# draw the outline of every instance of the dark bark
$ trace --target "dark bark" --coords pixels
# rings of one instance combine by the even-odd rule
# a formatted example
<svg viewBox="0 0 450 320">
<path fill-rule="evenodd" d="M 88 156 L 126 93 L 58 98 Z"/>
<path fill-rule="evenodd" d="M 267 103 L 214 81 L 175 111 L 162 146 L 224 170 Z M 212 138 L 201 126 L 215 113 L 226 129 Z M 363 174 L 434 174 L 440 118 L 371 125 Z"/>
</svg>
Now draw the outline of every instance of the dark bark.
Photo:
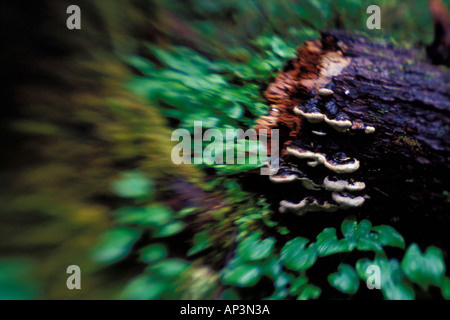
<svg viewBox="0 0 450 320">
<path fill-rule="evenodd" d="M 434 30 L 434 41 L 426 48 L 428 57 L 432 63 L 437 64 L 443 64 L 450 67 L 450 13 L 446 7 L 441 0 L 431 0 L 429 3 L 431 13 L 433 18 Z"/>
<path fill-rule="evenodd" d="M 449 131 L 450 119 L 450 73 L 447 68 L 434 66 L 422 61 L 420 52 L 398 48 L 391 45 L 371 42 L 364 37 L 352 36 L 337 32 L 331 33 L 336 41 L 342 41 L 346 47 L 343 51 L 344 55 L 353 57 L 350 65 L 338 76 L 334 77 L 334 96 L 339 107 L 352 117 L 375 126 L 376 131 L 370 147 L 359 151 L 365 158 L 382 160 L 387 149 L 390 154 L 409 159 L 419 165 L 438 167 L 442 166 L 447 167 L 450 157 L 450 135 Z"/>
<path fill-rule="evenodd" d="M 330 213 L 324 212 L 308 212 L 301 217 L 286 212 L 280 214 L 279 219 L 291 228 L 300 228 L 303 234 L 310 232 L 312 236 L 323 227 L 333 225 L 333 219 L 342 220 L 342 214 L 352 213 L 362 218 L 370 218 L 375 224 L 391 224 L 398 228 L 409 241 L 416 241 L 427 245 L 434 244 L 450 250 L 446 239 L 450 225 L 449 186 L 450 134 L 450 73 L 448 69 L 427 63 L 421 51 L 398 48 L 388 44 L 375 43 L 362 36 L 335 31 L 322 34 L 322 47 L 328 51 L 342 51 L 343 55 L 351 58 L 351 62 L 339 75 L 332 77 L 333 97 L 339 110 L 345 112 L 352 121 L 359 119 L 366 125 L 375 127 L 374 134 L 366 134 L 362 132 L 342 133 L 330 128 L 326 123 L 312 124 L 303 119 L 296 138 L 303 145 L 313 145 L 331 153 L 342 152 L 361 161 L 357 172 L 337 175 L 345 179 L 352 178 L 367 183 L 363 193 L 369 197 L 362 207 Z M 306 190 L 299 181 L 290 183 L 275 183 L 268 181 L 264 189 L 260 188 L 274 204 L 274 209 L 278 209 L 281 199 L 297 203 L 308 196 L 320 197 L 327 196 L 327 192 Z M 282 158 L 287 165 L 297 165 L 312 178 L 320 178 L 334 173 L 321 166 L 314 168 L 309 167 L 291 155 L 284 154 Z M 310 99 L 306 93 L 290 89 L 288 96 L 296 105 Z M 310 133 L 314 129 L 326 132 L 325 137 Z M 284 71 L 293 67 L 292 60 Z M 283 112 L 293 114 L 287 107 Z"/>
</svg>

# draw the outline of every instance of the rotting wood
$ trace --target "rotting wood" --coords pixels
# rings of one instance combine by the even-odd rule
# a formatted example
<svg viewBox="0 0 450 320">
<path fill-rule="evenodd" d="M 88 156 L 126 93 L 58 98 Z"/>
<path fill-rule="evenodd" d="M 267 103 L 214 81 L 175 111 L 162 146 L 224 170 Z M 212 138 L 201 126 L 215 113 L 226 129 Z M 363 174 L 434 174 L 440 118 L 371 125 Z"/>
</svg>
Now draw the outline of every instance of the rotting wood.
<svg viewBox="0 0 450 320">
<path fill-rule="evenodd" d="M 272 107 L 268 115 L 259 119 L 256 129 L 280 129 L 281 167 L 278 174 L 270 178 L 268 187 L 264 192 L 286 219 L 290 216 L 283 212 L 290 211 L 311 216 L 324 214 L 342 208 L 332 208 L 336 201 L 344 199 L 345 207 L 358 207 L 352 212 L 367 217 L 388 217 L 388 221 L 396 221 L 405 216 L 420 223 L 425 218 L 430 216 L 443 226 L 450 226 L 449 186 L 448 182 L 450 153 L 450 71 L 445 67 L 437 66 L 427 63 L 421 51 L 399 48 L 387 43 L 379 43 L 371 41 L 365 37 L 340 31 L 323 32 L 321 40 L 307 42 L 299 48 L 297 56 L 286 63 L 285 68 L 268 88 L 266 96 Z M 337 192 L 326 187 L 324 182 L 327 177 L 344 185 L 362 182 L 367 186 L 353 194 Z M 359 165 L 355 171 L 342 172 L 330 169 L 334 165 L 345 164 L 357 160 Z M 334 106 L 337 110 L 334 115 L 329 112 Z M 359 206 L 361 200 L 363 196 L 366 204 Z"/>
</svg>

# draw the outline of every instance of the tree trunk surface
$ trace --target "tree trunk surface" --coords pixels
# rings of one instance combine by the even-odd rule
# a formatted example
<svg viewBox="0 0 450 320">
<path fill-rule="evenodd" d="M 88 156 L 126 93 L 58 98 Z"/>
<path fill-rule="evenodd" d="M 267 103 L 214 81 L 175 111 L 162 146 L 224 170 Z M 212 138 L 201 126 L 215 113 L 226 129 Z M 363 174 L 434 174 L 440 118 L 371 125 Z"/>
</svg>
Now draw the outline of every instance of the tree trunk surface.
<svg viewBox="0 0 450 320">
<path fill-rule="evenodd" d="M 373 42 L 362 36 L 339 31 L 323 32 L 321 41 L 307 42 L 298 49 L 298 56 L 289 61 L 265 93 L 271 104 L 270 115 L 258 119 L 257 129 L 280 129 L 281 169 L 270 178 L 260 177 L 265 183 L 259 188 L 270 200 L 287 226 L 310 230 L 312 225 L 324 226 L 328 220 L 339 219 L 350 213 L 381 224 L 386 223 L 396 226 L 411 240 L 448 247 L 443 242 L 450 226 L 449 185 L 450 133 L 450 73 L 448 68 L 429 64 L 421 50 L 397 48 L 390 44 Z M 361 190 L 347 189 L 340 192 L 326 186 L 324 182 L 327 177 L 332 181 L 343 181 L 355 187 L 354 181 L 364 182 L 365 188 Z M 354 164 L 356 159 L 359 163 L 358 168 L 343 172 L 333 169 L 334 164 Z M 364 198 L 363 205 L 354 205 L 335 201 L 348 196 L 352 200 Z M 338 210 L 328 210 L 326 204 L 338 205 Z M 338 127 L 335 120 L 340 120 L 346 126 Z M 308 206 L 299 205 L 305 199 Z"/>
</svg>

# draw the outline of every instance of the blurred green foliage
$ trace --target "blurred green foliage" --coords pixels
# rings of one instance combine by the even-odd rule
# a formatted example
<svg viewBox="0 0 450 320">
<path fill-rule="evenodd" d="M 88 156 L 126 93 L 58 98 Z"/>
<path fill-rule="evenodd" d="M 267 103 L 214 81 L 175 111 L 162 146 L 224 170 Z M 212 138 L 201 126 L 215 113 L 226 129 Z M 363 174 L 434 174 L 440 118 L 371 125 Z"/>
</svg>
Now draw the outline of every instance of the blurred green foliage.
<svg viewBox="0 0 450 320">
<path fill-rule="evenodd" d="M 40 287 L 42 284 L 34 280 L 33 270 L 36 264 L 32 260 L 20 259 L 11 260 L 7 259 L 2 259 L 0 262 L 0 300 L 20 300 L 37 299 L 39 296 Z"/>
</svg>

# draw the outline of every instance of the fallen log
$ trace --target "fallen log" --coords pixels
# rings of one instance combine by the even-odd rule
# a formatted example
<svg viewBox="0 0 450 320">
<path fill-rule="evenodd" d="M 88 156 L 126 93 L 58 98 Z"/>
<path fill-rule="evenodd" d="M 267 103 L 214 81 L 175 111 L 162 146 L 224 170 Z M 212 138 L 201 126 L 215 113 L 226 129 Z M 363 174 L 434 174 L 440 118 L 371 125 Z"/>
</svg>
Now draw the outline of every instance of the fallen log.
<svg viewBox="0 0 450 320">
<path fill-rule="evenodd" d="M 335 217 L 346 208 L 354 214 L 384 223 L 390 223 L 417 234 L 423 234 L 425 243 L 441 244 L 450 225 L 449 187 L 450 133 L 450 73 L 448 68 L 429 64 L 420 50 L 399 48 L 387 43 L 372 42 L 364 36 L 338 31 L 323 32 L 321 40 L 307 42 L 299 48 L 297 56 L 289 61 L 266 92 L 266 97 L 271 104 L 270 114 L 259 119 L 256 129 L 280 129 L 281 169 L 269 178 L 267 188 L 262 191 L 272 202 L 280 214 L 280 220 L 291 226 L 298 225 L 295 215 L 302 215 L 302 222 L 311 227 L 311 220 L 324 221 L 323 216 Z M 429 225 L 433 232 L 425 228 Z"/>
</svg>

